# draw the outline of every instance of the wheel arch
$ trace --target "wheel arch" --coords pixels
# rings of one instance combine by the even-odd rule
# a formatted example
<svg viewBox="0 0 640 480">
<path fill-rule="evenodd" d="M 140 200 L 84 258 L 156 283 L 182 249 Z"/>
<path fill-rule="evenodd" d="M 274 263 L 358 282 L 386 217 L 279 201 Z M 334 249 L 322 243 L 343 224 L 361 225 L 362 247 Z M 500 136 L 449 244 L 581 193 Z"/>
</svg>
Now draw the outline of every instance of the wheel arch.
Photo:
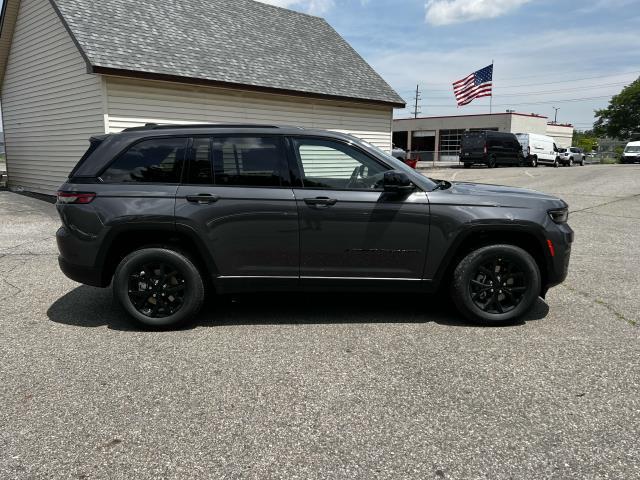
<svg viewBox="0 0 640 480">
<path fill-rule="evenodd" d="M 187 229 L 176 230 L 172 224 L 171 226 L 153 226 L 112 230 L 104 242 L 98 257 L 98 264 L 102 266 L 102 284 L 106 286 L 110 283 L 118 264 L 128 254 L 143 247 L 151 247 L 168 248 L 180 251 L 189 255 L 203 273 L 208 277 L 217 273 L 217 267 L 201 240 L 194 234 Z"/>
<path fill-rule="evenodd" d="M 460 233 L 451 244 L 435 275 L 434 284 L 440 288 L 449 284 L 454 270 L 460 261 L 471 252 L 480 248 L 491 245 L 502 244 L 514 245 L 523 249 L 533 257 L 540 270 L 542 285 L 546 285 L 550 267 L 548 255 L 545 247 L 546 243 L 545 236 L 538 229 L 532 230 L 531 226 L 488 226 L 484 225 L 472 227 Z"/>
</svg>

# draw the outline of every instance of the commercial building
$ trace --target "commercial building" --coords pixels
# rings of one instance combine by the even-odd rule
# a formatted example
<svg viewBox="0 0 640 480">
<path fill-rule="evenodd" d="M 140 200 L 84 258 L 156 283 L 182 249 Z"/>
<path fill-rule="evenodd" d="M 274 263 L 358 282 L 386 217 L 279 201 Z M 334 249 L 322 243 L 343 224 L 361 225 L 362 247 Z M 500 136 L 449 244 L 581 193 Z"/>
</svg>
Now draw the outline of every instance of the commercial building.
<svg viewBox="0 0 640 480">
<path fill-rule="evenodd" d="M 404 101 L 323 19 L 250 0 L 188 0 L 163 2 L 155 0 L 4 0 L 0 25 L 0 80 L 9 185 L 47 194 L 53 194 L 88 147 L 88 137 L 151 123 L 234 123 L 287 124 L 336 130 L 356 135 L 390 152 L 393 107 L 404 107 Z"/>
<path fill-rule="evenodd" d="M 573 134 L 573 125 L 550 124 L 547 117 L 537 115 L 508 112 L 506 113 L 484 114 L 395 119 L 393 123 L 393 142 L 396 146 L 415 153 L 423 161 L 458 161 L 458 156 L 462 135 L 468 131 L 489 130 L 514 133 L 533 133 L 549 135 L 554 138 L 558 147 L 567 147 L 571 145 Z"/>
</svg>

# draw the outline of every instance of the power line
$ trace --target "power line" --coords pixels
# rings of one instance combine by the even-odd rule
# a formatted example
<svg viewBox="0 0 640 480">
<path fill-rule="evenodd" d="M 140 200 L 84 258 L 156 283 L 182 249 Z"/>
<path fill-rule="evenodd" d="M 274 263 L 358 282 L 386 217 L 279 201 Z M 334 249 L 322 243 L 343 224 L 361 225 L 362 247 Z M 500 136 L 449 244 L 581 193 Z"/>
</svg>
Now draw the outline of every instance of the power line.
<svg viewBox="0 0 640 480">
<path fill-rule="evenodd" d="M 630 71 L 632 72 L 627 72 L 615 74 L 594 76 L 569 79 L 550 82 L 540 82 L 528 84 L 514 85 L 496 85 L 496 81 L 494 81 L 494 88 L 500 88 L 498 89 L 509 88 L 518 88 L 532 86 L 545 85 L 549 85 L 573 82 L 578 82 L 586 80 L 595 79 L 599 79 L 618 76 L 634 74 L 632 75 L 640 74 L 640 71 Z M 429 91 L 438 92 L 449 92 L 449 89 L 428 89 Z M 628 83 L 626 82 L 615 82 L 618 83 Z M 404 94 L 408 91 L 403 91 Z"/>
<path fill-rule="evenodd" d="M 572 88 L 570 88 L 551 90 L 537 91 L 533 92 L 513 93 L 509 93 L 494 95 L 494 97 L 524 97 L 536 95 L 541 95 L 558 93 L 571 92 L 576 90 L 576 86 Z M 619 82 L 617 83 L 602 84 L 580 87 L 578 88 L 581 90 L 590 90 L 604 88 L 614 86 L 618 86 L 627 84 L 629 82 Z M 430 96 L 427 98 L 436 99 L 445 99 L 452 98 L 452 95 L 448 95 L 446 96 Z M 498 90 L 497 88 L 494 89 Z"/>
<path fill-rule="evenodd" d="M 565 103 L 578 102 L 599 99 L 607 98 L 611 98 L 610 94 L 605 96 L 599 96 L 579 98 L 556 100 L 542 101 L 536 102 L 514 103 L 494 104 L 494 106 L 501 107 L 519 106 L 540 105 L 558 103 Z M 430 105 L 430 107 L 447 108 L 460 108 L 456 105 L 446 104 L 440 105 Z M 465 108 L 467 107 L 486 108 L 486 105 L 466 105 Z"/>
</svg>

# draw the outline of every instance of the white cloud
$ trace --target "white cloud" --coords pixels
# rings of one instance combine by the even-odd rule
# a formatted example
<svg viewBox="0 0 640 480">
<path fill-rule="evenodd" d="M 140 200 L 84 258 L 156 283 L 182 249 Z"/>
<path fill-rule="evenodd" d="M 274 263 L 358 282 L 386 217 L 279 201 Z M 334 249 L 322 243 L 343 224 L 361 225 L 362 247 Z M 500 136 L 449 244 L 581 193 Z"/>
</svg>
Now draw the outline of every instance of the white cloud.
<svg viewBox="0 0 640 480">
<path fill-rule="evenodd" d="M 426 21 L 431 24 L 438 26 L 471 21 L 488 18 L 493 18 L 501 16 L 533 0 L 430 0 L 425 4 L 426 12 Z"/>
<path fill-rule="evenodd" d="M 259 0 L 260 2 L 287 8 L 297 7 L 308 13 L 315 15 L 322 15 L 329 11 L 334 5 L 334 0 Z"/>
</svg>

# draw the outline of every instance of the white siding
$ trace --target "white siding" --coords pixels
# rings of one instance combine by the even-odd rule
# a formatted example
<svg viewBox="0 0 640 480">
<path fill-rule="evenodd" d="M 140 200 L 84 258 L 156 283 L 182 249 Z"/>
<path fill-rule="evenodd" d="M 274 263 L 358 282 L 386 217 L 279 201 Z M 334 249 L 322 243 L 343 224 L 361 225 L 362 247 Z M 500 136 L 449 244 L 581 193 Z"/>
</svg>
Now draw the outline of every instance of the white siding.
<svg viewBox="0 0 640 480">
<path fill-rule="evenodd" d="M 186 85 L 156 81 L 147 81 L 110 77 L 106 77 L 107 91 L 108 129 L 114 133 L 124 128 L 151 123 L 196 123 L 233 122 L 288 125 L 335 130 L 352 134 L 390 152 L 391 143 L 392 107 L 372 106 L 355 103 L 314 100 L 300 97 L 247 92 L 236 90 Z"/>
<path fill-rule="evenodd" d="M 7 167 L 10 185 L 22 187 L 30 191 L 49 194 L 54 193 L 87 148 L 89 136 L 105 132 L 100 76 L 86 74 L 86 64 L 48 0 L 22 0 L 19 11 L 5 75 L 2 85 L 2 107 L 7 155 Z"/>
</svg>

